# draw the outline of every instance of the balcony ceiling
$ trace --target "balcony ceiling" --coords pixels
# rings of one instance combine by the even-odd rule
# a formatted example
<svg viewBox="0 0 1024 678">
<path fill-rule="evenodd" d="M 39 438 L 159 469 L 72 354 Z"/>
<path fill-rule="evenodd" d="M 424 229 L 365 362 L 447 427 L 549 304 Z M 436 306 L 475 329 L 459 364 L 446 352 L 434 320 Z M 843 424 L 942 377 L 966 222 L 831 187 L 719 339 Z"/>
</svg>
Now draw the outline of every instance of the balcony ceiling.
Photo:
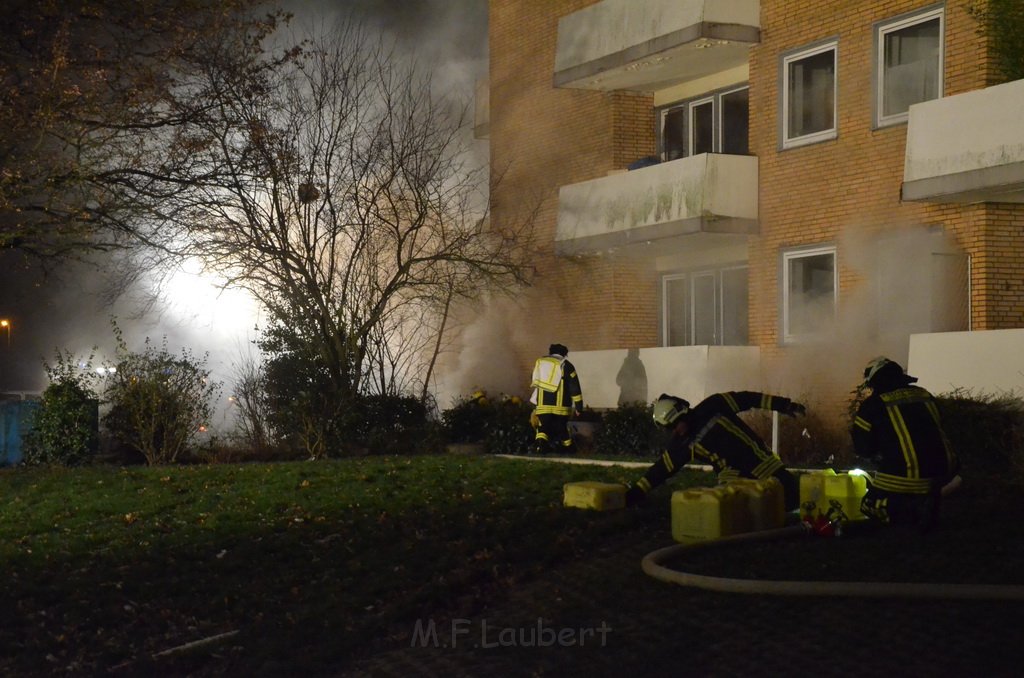
<svg viewBox="0 0 1024 678">
<path fill-rule="evenodd" d="M 560 19 L 554 77 L 555 87 L 577 88 L 607 91 L 618 90 L 651 91 L 697 79 L 746 64 L 749 58 L 749 48 L 760 40 L 758 0 L 737 0 L 730 2 L 715 0 L 604 0 Z"/>
</svg>

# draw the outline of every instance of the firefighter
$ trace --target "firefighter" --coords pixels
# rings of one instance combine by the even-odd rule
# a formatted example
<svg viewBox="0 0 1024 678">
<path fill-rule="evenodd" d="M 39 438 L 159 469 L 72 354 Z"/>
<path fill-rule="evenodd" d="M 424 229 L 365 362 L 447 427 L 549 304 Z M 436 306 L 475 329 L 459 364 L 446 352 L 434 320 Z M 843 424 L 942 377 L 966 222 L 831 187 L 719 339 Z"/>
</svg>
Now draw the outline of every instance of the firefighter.
<svg viewBox="0 0 1024 678">
<path fill-rule="evenodd" d="M 917 378 L 907 375 L 899 364 L 882 356 L 870 361 L 864 371 L 864 387 L 871 388 L 871 394 L 863 401 L 854 417 L 851 433 L 856 455 L 869 460 L 875 465 L 875 474 L 861 505 L 861 512 L 878 523 L 912 525 L 926 532 L 937 520 L 941 488 L 955 478 L 960 466 L 958 457 L 946 437 L 934 398 L 926 389 L 913 385 Z"/>
<path fill-rule="evenodd" d="M 535 430 L 534 453 L 541 454 L 552 452 L 573 453 L 575 449 L 568 423 L 573 414 L 579 416 L 583 409 L 582 391 L 575 367 L 566 358 L 569 349 L 561 344 L 551 344 L 547 355 L 538 359 L 535 364 L 532 377 L 533 392 L 530 401 L 536 406 L 530 418 Z"/>
<path fill-rule="evenodd" d="M 722 482 L 742 477 L 760 479 L 775 476 L 781 483 L 784 491 L 786 511 L 794 510 L 799 505 L 799 485 L 797 480 L 757 434 L 736 415 L 741 412 L 756 408 L 776 411 L 790 416 L 803 415 L 806 407 L 785 397 L 748 391 L 715 393 L 691 409 L 687 401 L 679 397 L 663 394 L 654 403 L 653 414 L 654 422 L 670 431 L 666 452 L 626 492 L 627 506 L 637 505 L 652 490 L 692 460 L 712 465 Z"/>
</svg>

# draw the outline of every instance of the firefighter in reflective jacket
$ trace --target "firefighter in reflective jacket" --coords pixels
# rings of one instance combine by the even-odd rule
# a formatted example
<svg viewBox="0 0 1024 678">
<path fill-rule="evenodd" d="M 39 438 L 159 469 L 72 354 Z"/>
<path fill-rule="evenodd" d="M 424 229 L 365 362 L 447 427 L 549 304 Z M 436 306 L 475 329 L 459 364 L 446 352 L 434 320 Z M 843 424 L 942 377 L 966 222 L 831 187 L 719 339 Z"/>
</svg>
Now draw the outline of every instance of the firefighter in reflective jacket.
<svg viewBox="0 0 1024 678">
<path fill-rule="evenodd" d="M 861 510 L 867 516 L 881 523 L 908 524 L 927 530 L 937 518 L 941 488 L 953 479 L 959 471 L 959 461 L 943 430 L 939 413 L 933 396 L 923 388 L 913 385 L 918 379 L 906 374 L 899 364 L 881 356 L 871 361 L 865 369 L 863 386 L 871 387 L 871 395 L 864 400 L 854 417 L 851 435 L 857 456 L 868 459 L 876 465 L 874 479 L 862 501 Z"/>
<path fill-rule="evenodd" d="M 671 431 L 666 451 L 626 493 L 626 502 L 629 507 L 642 501 L 651 490 L 661 484 L 689 461 L 712 464 L 722 482 L 742 477 L 760 479 L 775 476 L 781 483 L 784 491 L 786 511 L 794 510 L 799 505 L 799 485 L 797 480 L 757 434 L 736 415 L 741 412 L 756 408 L 775 411 L 792 416 L 805 414 L 804 406 L 785 397 L 746 391 L 713 394 L 692 409 L 685 399 L 663 394 L 654 402 L 653 417 L 655 422 Z"/>
<path fill-rule="evenodd" d="M 551 451 L 569 453 L 576 451 L 568 427 L 569 418 L 574 414 L 579 415 L 583 409 L 582 391 L 574 366 L 566 358 L 569 350 L 563 344 L 552 344 L 549 348 L 549 354 L 538 359 L 535 364 L 532 377 L 533 392 L 530 401 L 536 406 L 531 419 L 536 429 L 534 451 L 540 455 Z"/>
</svg>

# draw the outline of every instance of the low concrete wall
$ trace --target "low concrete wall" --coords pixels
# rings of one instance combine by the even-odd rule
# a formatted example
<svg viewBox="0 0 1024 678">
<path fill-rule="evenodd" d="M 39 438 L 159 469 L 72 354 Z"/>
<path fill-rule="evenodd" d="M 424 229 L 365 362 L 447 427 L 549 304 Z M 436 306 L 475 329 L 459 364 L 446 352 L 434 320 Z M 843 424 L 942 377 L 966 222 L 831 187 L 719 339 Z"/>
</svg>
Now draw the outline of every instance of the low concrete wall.
<svg viewBox="0 0 1024 678">
<path fill-rule="evenodd" d="M 1024 397 L 1024 329 L 1010 329 L 966 332 L 952 332 L 911 335 L 907 371 L 919 379 L 919 385 L 937 394 L 963 389 L 980 394 L 1001 394 L 1014 393 Z"/>
<path fill-rule="evenodd" d="M 728 390 L 757 389 L 761 388 L 760 355 L 758 347 L 744 346 L 690 346 L 570 352 L 568 358 L 576 366 L 586 405 L 595 408 L 616 408 L 620 402 L 642 401 L 649 404 L 662 393 L 680 396 L 695 404 L 713 393 Z"/>
</svg>

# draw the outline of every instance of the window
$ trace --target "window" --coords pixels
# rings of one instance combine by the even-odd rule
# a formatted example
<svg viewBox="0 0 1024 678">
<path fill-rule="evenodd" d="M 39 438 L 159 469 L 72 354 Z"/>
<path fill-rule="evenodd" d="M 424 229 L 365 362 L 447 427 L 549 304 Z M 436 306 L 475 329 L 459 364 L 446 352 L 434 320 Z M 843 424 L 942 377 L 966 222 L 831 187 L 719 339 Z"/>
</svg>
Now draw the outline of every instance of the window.
<svg viewBox="0 0 1024 678">
<path fill-rule="evenodd" d="M 690 104 L 690 122 L 689 147 L 691 151 L 689 155 L 714 152 L 714 111 L 713 98 Z"/>
<path fill-rule="evenodd" d="M 721 94 L 721 118 L 719 123 L 721 131 L 721 153 L 741 155 L 747 155 L 749 151 L 749 88 L 744 88 Z"/>
<path fill-rule="evenodd" d="M 783 57 L 782 136 L 782 147 L 789 148 L 835 138 L 837 133 L 835 119 L 836 101 L 837 43 L 831 42 L 824 45 L 806 49 Z"/>
<path fill-rule="evenodd" d="M 783 281 L 782 318 L 784 342 L 788 342 L 820 334 L 830 329 L 835 318 L 837 287 L 836 252 L 834 247 L 821 247 L 783 253 Z"/>
<path fill-rule="evenodd" d="M 937 98 L 942 95 L 944 11 L 940 8 L 876 25 L 876 76 L 876 125 L 881 126 L 905 122 L 908 116 L 908 109 L 913 104 Z"/>
<path fill-rule="evenodd" d="M 667 275 L 662 278 L 663 310 L 663 346 L 708 345 L 746 345 L 748 341 L 748 270 L 746 266 L 730 267 Z"/>
<path fill-rule="evenodd" d="M 749 127 L 749 88 L 744 87 L 718 92 L 711 95 L 673 105 L 660 111 L 659 142 L 662 160 L 667 161 L 708 152 L 719 152 L 744 155 L 749 153 L 748 131 Z"/>
</svg>

